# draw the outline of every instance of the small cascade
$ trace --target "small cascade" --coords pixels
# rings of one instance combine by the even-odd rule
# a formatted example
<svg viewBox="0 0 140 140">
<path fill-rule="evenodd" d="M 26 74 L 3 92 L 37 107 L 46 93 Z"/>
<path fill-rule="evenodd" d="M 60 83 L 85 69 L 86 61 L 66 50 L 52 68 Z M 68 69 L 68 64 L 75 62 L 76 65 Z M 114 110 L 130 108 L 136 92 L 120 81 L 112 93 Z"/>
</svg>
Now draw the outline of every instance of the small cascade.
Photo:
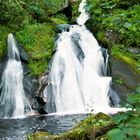
<svg viewBox="0 0 140 140">
<path fill-rule="evenodd" d="M 82 1 L 79 6 L 79 12 L 81 13 L 79 17 L 77 19 L 77 24 L 80 25 L 84 25 L 85 23 L 89 18 L 89 16 L 85 9 L 86 4 L 86 0 L 82 0 Z"/>
<path fill-rule="evenodd" d="M 22 65 L 20 59 L 19 52 L 17 48 L 15 38 L 14 40 L 13 34 L 9 33 L 7 41 L 8 45 L 8 60 L 6 66 L 6 67 L 3 73 L 1 82 L 0 87 L 1 94 L 0 95 L 0 117 L 13 117 L 23 115 L 32 110 L 29 103 L 26 97 L 25 96 L 23 85 L 23 70 Z"/>
<path fill-rule="evenodd" d="M 104 112 L 109 113 L 116 112 L 121 109 L 117 108 L 113 108 L 110 106 L 117 106 L 119 101 L 117 94 L 113 96 L 114 92 L 112 92 L 111 85 L 112 78 L 107 75 L 108 59 L 108 55 L 107 50 L 100 47 L 97 41 L 93 35 L 87 30 L 84 24 L 90 16 L 85 12 L 86 0 L 82 0 L 82 1 L 79 7 L 79 11 L 81 13 L 77 20 L 78 25 L 72 25 L 68 31 L 64 31 L 60 34 L 58 39 L 56 43 L 57 47 L 55 55 L 54 55 L 50 71 L 48 78 L 48 85 L 44 91 L 44 95 L 46 99 L 47 104 L 46 105 L 46 109 L 48 113 L 57 112 L 84 112 L 93 110 L 93 112 Z M 112 98 L 116 96 L 116 99 Z"/>
</svg>

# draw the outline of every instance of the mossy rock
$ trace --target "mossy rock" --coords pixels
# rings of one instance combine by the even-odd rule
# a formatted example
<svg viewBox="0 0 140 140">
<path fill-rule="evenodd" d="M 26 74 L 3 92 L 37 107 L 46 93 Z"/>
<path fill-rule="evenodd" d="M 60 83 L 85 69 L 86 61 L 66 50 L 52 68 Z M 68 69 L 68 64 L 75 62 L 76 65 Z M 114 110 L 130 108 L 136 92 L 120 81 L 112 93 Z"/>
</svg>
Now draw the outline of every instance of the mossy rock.
<svg viewBox="0 0 140 140">
<path fill-rule="evenodd" d="M 76 20 L 80 14 L 78 11 L 79 5 L 81 1 L 82 0 L 78 0 L 74 2 L 71 2 L 72 10 L 72 21 L 70 22 L 75 23 L 76 21 Z"/>
<path fill-rule="evenodd" d="M 19 42 L 24 46 L 24 50 L 25 50 L 29 57 L 29 67 L 31 68 L 32 72 L 31 74 L 33 75 L 37 75 L 37 76 L 43 73 L 47 68 L 49 62 L 52 57 L 54 45 L 55 39 L 55 34 L 56 36 L 55 30 L 57 29 L 56 27 L 51 25 L 52 24 L 31 24 L 33 25 L 28 25 L 22 30 L 18 32 L 16 32 L 16 36 Z"/>
<path fill-rule="evenodd" d="M 7 40 L 6 42 L 7 38 L 8 34 L 9 34 L 10 30 L 8 27 L 4 26 L 0 26 L 0 37 L 1 35 L 0 40 L 0 60 L 6 55 L 7 45 Z"/>
<path fill-rule="evenodd" d="M 47 11 L 49 15 L 51 14 L 53 14 L 58 13 L 56 12 L 61 11 L 65 8 L 69 6 L 69 1 L 67 0 L 60 0 L 62 1 L 58 0 L 52 0 L 54 1 L 50 0 L 45 0 L 46 5 L 48 10 Z"/>
<path fill-rule="evenodd" d="M 86 140 L 101 139 L 106 138 L 105 135 L 110 129 L 115 127 L 115 125 L 112 121 L 110 117 L 102 113 L 98 113 L 98 114 L 92 116 L 86 119 L 79 124 L 75 127 L 69 131 L 61 134 L 59 135 L 50 135 L 49 133 L 45 132 L 40 132 L 34 133 L 28 136 L 28 140 Z"/>
</svg>

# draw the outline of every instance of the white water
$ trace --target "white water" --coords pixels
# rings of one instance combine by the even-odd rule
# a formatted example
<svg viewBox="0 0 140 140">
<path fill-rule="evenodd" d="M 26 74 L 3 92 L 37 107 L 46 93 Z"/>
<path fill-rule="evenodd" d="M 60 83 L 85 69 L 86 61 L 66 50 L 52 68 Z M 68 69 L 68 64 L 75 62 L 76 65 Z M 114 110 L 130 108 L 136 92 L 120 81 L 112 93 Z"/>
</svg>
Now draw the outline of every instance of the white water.
<svg viewBox="0 0 140 140">
<path fill-rule="evenodd" d="M 89 18 L 89 16 L 85 9 L 86 4 L 86 0 L 82 0 L 82 1 L 79 6 L 79 12 L 81 13 L 79 17 L 78 16 L 77 21 L 78 25 L 84 25 L 85 23 Z"/>
<path fill-rule="evenodd" d="M 23 70 L 22 65 L 20 61 L 20 58 L 18 50 L 16 46 L 16 43 L 14 38 L 12 34 L 9 34 L 8 37 L 7 41 L 8 45 L 8 61 L 6 65 L 6 67 L 3 73 L 1 82 L 0 87 L 1 91 L 0 102 L 0 116 L 3 117 L 11 117 L 23 115 L 31 110 L 30 104 L 25 96 L 23 85 L 22 80 L 23 82 Z"/>
<path fill-rule="evenodd" d="M 57 43 L 57 49 L 53 59 L 52 64 L 50 71 L 49 78 L 49 85 L 45 89 L 44 94 L 46 98 L 47 103 L 46 108 L 49 113 L 57 112 L 58 113 L 62 113 L 87 112 L 91 112 L 91 111 L 95 113 L 100 112 L 111 113 L 115 113 L 124 109 L 110 107 L 111 103 L 110 96 L 111 87 L 111 82 L 113 78 L 106 76 L 107 72 L 108 57 L 107 50 L 100 47 L 97 41 L 93 35 L 87 30 L 84 24 L 89 17 L 84 8 L 86 4 L 84 0 L 83 0 L 79 6 L 79 10 L 81 13 L 77 20 L 78 25 L 71 26 L 69 32 L 63 31 L 59 36 Z M 115 101 L 116 106 L 118 103 L 118 97 L 117 96 Z"/>
</svg>

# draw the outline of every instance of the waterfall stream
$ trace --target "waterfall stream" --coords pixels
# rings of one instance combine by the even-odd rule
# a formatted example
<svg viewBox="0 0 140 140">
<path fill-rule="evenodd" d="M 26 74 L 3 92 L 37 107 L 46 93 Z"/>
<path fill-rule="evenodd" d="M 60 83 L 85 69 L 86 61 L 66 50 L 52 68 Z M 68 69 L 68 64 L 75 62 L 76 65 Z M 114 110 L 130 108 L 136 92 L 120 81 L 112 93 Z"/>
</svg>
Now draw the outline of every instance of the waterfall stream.
<svg viewBox="0 0 140 140">
<path fill-rule="evenodd" d="M 8 60 L 6 66 L 6 67 L 3 73 L 1 82 L 0 87 L 1 92 L 0 99 L 0 117 L 13 117 L 23 115 L 31 110 L 30 104 L 25 96 L 23 85 L 23 70 L 22 65 L 20 59 L 19 52 L 16 45 L 16 42 L 12 34 L 9 34 L 8 37 L 7 41 L 8 47 Z"/>
<path fill-rule="evenodd" d="M 112 91 L 111 86 L 112 78 L 109 76 L 107 76 L 108 54 L 106 49 L 101 48 L 98 43 L 94 36 L 87 30 L 84 24 L 90 16 L 86 12 L 85 8 L 86 4 L 86 0 L 82 0 L 82 1 L 79 7 L 79 12 L 81 13 L 77 20 L 78 25 L 72 25 L 68 31 L 64 31 L 60 34 L 58 39 L 56 43 L 57 47 L 56 52 L 53 58 L 51 68 L 49 71 L 50 73 L 48 77 L 48 85 L 43 92 L 47 102 L 46 109 L 49 113 L 56 112 L 60 113 L 61 112 L 86 112 L 84 111 L 92 112 L 90 111 L 97 112 L 104 112 L 108 113 L 115 112 L 121 109 L 117 108 L 111 108 L 112 104 L 117 107 L 119 100 L 117 95 Z"/>
</svg>

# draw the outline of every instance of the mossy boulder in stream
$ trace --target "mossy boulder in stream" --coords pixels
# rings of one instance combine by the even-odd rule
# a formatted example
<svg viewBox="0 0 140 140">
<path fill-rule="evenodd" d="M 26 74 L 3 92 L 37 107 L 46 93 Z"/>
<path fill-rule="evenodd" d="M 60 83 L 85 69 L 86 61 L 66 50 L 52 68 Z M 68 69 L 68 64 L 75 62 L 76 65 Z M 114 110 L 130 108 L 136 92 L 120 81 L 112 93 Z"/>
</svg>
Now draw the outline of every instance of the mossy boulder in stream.
<svg viewBox="0 0 140 140">
<path fill-rule="evenodd" d="M 112 121 L 110 117 L 102 113 L 98 113 L 98 114 L 92 116 L 86 119 L 69 131 L 61 134 L 59 135 L 51 135 L 47 132 L 37 132 L 32 134 L 28 136 L 28 140 L 88 140 L 101 139 L 106 139 L 105 134 L 111 129 L 115 127 L 115 125 Z"/>
</svg>

